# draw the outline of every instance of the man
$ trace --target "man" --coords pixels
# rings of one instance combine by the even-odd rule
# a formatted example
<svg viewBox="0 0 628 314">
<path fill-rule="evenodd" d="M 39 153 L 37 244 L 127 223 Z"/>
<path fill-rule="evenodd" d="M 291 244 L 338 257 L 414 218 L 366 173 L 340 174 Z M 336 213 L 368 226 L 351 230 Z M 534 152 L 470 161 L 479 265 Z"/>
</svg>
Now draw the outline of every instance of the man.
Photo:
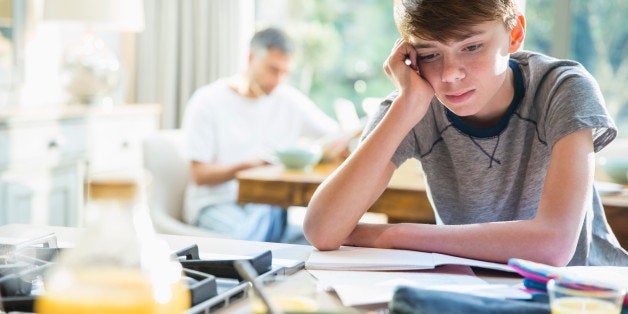
<svg viewBox="0 0 628 314">
<path fill-rule="evenodd" d="M 617 130 L 607 112 L 597 83 L 583 67 L 575 62 L 519 50 L 525 37 L 525 20 L 511 0 L 446 1 L 399 0 L 395 6 L 396 24 L 403 38 L 396 41 L 383 67 L 398 90 L 383 103 L 377 116 L 366 129 L 362 144 L 316 191 L 309 205 L 304 225 L 305 235 L 312 244 L 323 251 L 347 245 L 407 249 L 440 253 L 505 263 L 509 258 L 520 258 L 553 265 L 628 265 L 628 254 L 621 247 L 606 222 L 600 198 L 593 184 L 594 154 L 615 138 Z M 395 168 L 409 158 L 419 159 L 424 170 L 438 224 L 392 224 L 372 225 L 358 224 L 358 219 L 384 190 Z"/>
<path fill-rule="evenodd" d="M 282 240 L 286 223 L 286 210 L 275 206 L 260 204 L 236 204 L 238 185 L 234 178 L 238 171 L 267 164 L 263 157 L 276 149 L 293 145 L 301 138 L 313 139 L 338 132 L 338 124 L 322 112 L 307 97 L 291 86 L 282 83 L 290 71 L 292 47 L 287 35 L 277 28 L 268 28 L 255 33 L 251 41 L 247 67 L 244 73 L 228 78 L 222 78 L 194 92 L 187 105 L 182 126 L 186 134 L 186 156 L 190 161 L 193 181 L 186 191 L 185 219 L 189 223 L 194 224 L 236 239 L 278 242 Z"/>
</svg>

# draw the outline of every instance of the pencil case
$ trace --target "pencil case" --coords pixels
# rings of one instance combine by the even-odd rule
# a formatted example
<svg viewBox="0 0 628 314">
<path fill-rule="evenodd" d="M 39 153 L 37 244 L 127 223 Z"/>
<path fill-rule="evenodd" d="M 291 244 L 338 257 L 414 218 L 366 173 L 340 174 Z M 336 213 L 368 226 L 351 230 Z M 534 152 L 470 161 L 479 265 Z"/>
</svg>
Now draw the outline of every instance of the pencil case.
<svg viewBox="0 0 628 314">
<path fill-rule="evenodd" d="M 546 293 L 546 285 L 549 280 L 556 278 L 570 283 L 575 288 L 582 290 L 598 290 L 604 287 L 604 283 L 603 279 L 593 281 L 589 279 L 574 275 L 565 271 L 566 267 L 556 267 L 544 264 L 521 259 L 512 258 L 508 261 L 508 265 L 519 274 L 524 277 L 523 284 L 527 290 L 530 290 L 534 292 L 545 291 Z M 628 307 L 628 293 L 624 298 L 624 305 Z"/>
</svg>

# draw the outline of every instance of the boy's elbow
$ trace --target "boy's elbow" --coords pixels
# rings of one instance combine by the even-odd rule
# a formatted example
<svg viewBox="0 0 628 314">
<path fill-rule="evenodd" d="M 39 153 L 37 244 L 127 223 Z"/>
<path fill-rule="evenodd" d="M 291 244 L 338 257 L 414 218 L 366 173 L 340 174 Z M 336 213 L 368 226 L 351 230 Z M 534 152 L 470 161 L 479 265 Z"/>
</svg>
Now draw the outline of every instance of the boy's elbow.
<svg viewBox="0 0 628 314">
<path fill-rule="evenodd" d="M 554 239 L 549 239 L 544 241 L 544 245 L 540 246 L 536 260 L 537 262 L 557 267 L 565 267 L 571 260 L 575 252 L 577 244 L 577 238 L 575 241 L 571 241 L 571 239 L 567 239 L 563 236 L 555 236 Z"/>
<path fill-rule="evenodd" d="M 337 250 L 340 246 L 340 244 L 335 243 L 328 241 L 322 240 L 324 241 L 318 241 L 314 239 L 310 240 L 310 239 L 306 237 L 314 247 L 320 251 L 328 251 Z"/>
<path fill-rule="evenodd" d="M 339 241 L 335 241 L 326 233 L 321 229 L 319 225 L 314 223 L 310 220 L 306 219 L 303 225 L 303 229 L 304 235 L 308 242 L 318 250 L 323 251 L 335 250 L 339 248 L 341 244 Z"/>
<path fill-rule="evenodd" d="M 567 265 L 571 259 L 572 255 L 561 254 L 549 252 L 549 254 L 544 254 L 538 257 L 536 261 L 537 262 L 548 265 L 556 267 L 563 267 Z"/>
</svg>

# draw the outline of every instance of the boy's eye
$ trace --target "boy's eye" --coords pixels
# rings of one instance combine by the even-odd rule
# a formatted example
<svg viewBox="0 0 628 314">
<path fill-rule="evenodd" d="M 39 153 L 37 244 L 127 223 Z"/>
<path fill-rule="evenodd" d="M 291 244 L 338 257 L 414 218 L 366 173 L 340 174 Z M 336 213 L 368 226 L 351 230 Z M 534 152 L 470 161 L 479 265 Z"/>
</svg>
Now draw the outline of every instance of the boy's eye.
<svg viewBox="0 0 628 314">
<path fill-rule="evenodd" d="M 420 55 L 418 57 L 420 61 L 429 61 L 434 59 L 438 56 L 437 55 L 436 53 L 430 53 L 432 54 Z"/>
<path fill-rule="evenodd" d="M 482 44 L 473 44 L 475 45 L 471 45 L 464 48 L 467 51 L 474 51 L 480 48 L 481 48 Z"/>
</svg>

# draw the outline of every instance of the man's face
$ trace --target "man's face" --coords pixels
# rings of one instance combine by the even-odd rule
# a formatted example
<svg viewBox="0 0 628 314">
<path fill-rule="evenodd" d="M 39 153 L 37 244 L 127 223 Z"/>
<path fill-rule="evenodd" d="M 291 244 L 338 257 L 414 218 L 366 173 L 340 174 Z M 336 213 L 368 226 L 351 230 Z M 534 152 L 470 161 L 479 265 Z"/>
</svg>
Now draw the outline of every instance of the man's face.
<svg viewBox="0 0 628 314">
<path fill-rule="evenodd" d="M 418 62 L 420 74 L 431 84 L 435 91 L 436 95 L 443 104 L 458 116 L 467 117 L 479 121 L 490 121 L 501 116 L 503 109 L 509 105 L 512 98 L 513 89 L 509 85 L 511 81 L 506 79 L 510 73 L 508 66 L 510 42 L 510 33 L 498 20 L 479 24 L 471 28 L 463 39 L 444 43 L 436 41 L 430 41 L 415 37 L 409 39 L 418 54 Z"/>
<path fill-rule="evenodd" d="M 291 68 L 292 62 L 291 56 L 279 50 L 271 48 L 265 53 L 259 55 L 253 56 L 250 62 L 250 76 L 251 84 L 254 85 L 266 94 L 270 94 L 285 78 L 288 74 Z"/>
</svg>

